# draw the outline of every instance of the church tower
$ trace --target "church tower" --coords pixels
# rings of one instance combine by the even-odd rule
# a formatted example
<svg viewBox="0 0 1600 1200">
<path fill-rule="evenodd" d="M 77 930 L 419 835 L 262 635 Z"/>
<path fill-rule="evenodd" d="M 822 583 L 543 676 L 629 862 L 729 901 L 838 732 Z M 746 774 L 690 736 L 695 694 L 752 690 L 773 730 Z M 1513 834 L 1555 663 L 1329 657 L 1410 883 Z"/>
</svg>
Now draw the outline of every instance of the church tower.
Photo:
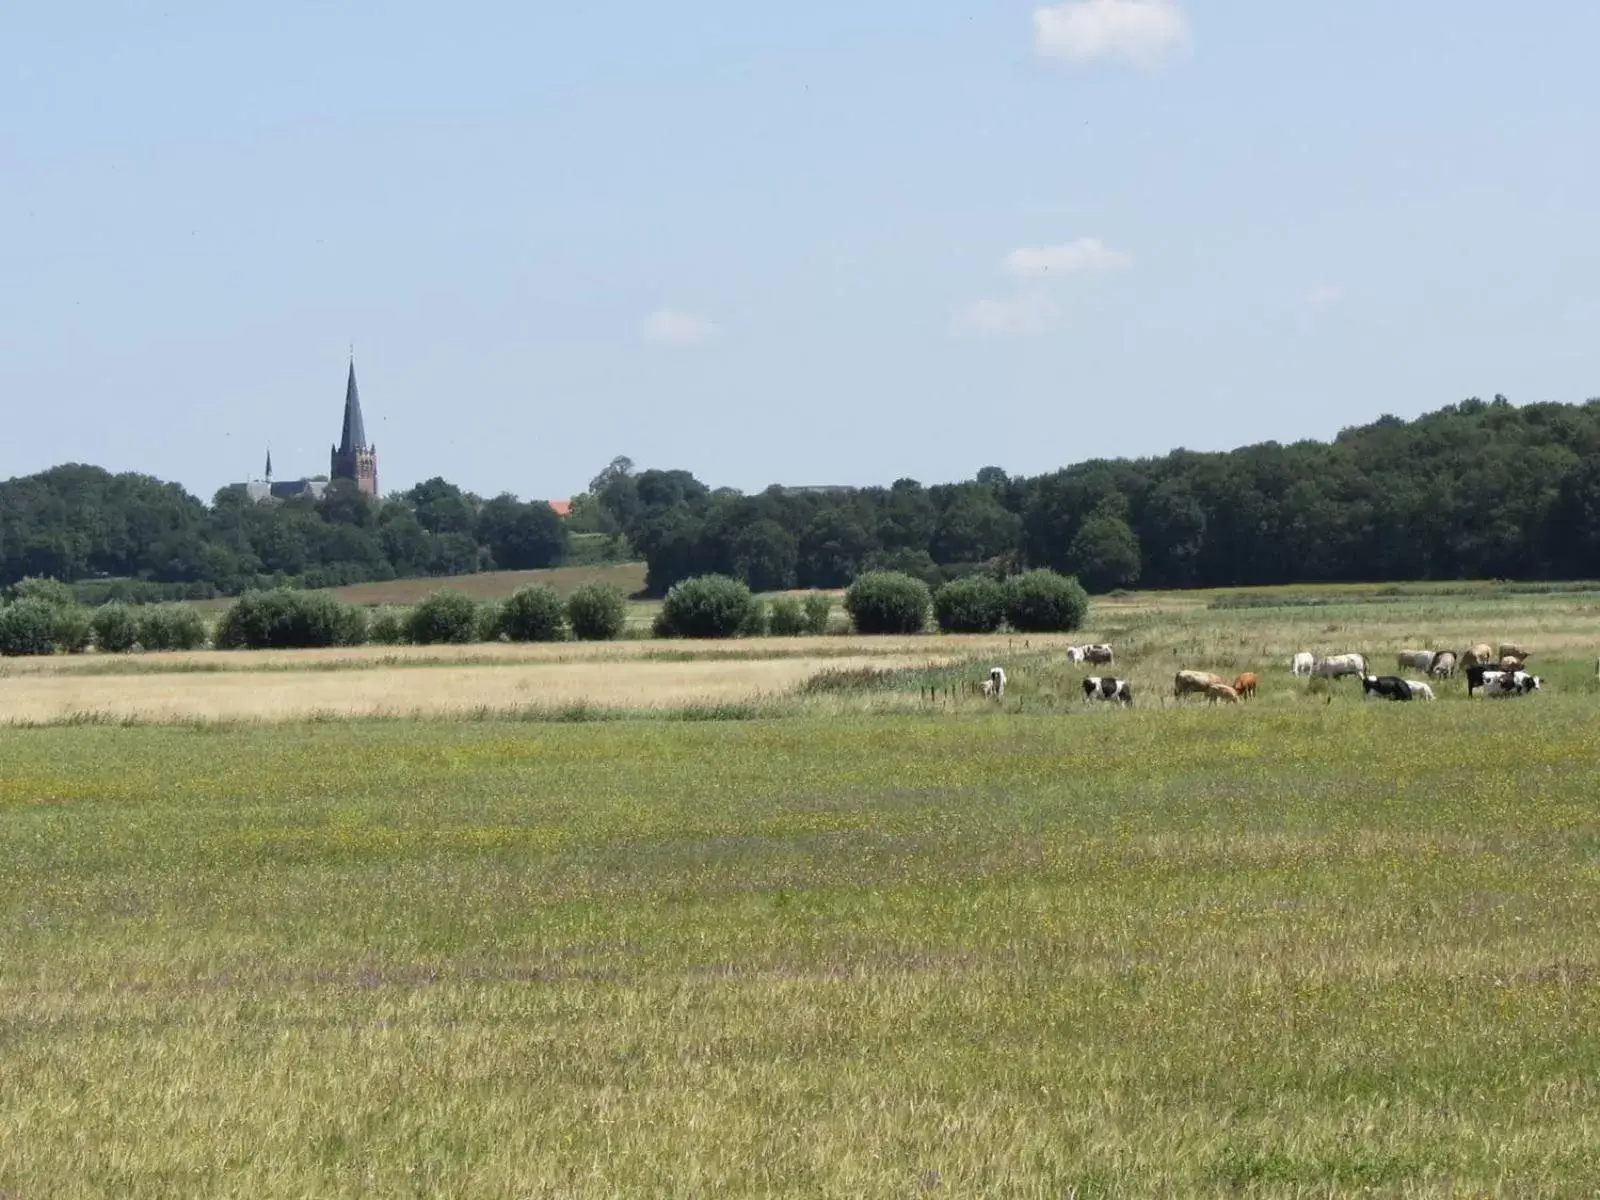
<svg viewBox="0 0 1600 1200">
<path fill-rule="evenodd" d="M 376 448 L 368 444 L 360 402 L 355 372 L 352 358 L 349 370 L 343 420 L 341 442 L 331 453 L 330 480 L 352 480 L 361 492 L 375 499 L 379 497 Z"/>
</svg>

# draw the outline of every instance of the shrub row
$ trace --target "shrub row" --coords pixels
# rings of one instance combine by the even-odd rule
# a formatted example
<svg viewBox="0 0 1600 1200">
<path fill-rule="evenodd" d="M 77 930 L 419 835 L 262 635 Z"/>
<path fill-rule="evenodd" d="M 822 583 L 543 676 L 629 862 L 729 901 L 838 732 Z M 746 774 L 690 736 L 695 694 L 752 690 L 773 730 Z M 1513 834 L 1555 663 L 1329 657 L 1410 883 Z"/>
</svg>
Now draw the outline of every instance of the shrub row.
<svg viewBox="0 0 1600 1200">
<path fill-rule="evenodd" d="M 199 649 L 211 641 L 220 649 L 316 648 L 365 644 L 464 644 L 501 640 L 535 642 L 615 639 L 626 626 L 626 600 L 616 587 L 597 584 L 583 586 L 564 599 L 542 584 L 523 589 L 502 603 L 480 603 L 460 593 L 441 590 L 406 612 L 387 609 L 374 612 L 341 603 L 325 593 L 288 589 L 247 593 L 225 611 L 210 639 L 203 618 L 189 606 L 174 604 L 133 608 L 113 602 L 90 613 L 72 601 L 70 591 L 48 581 L 26 581 L 0 609 L 0 655 L 81 653 L 93 645 L 108 653 Z M 991 632 L 1006 624 L 1018 632 L 1069 631 L 1082 625 L 1089 599 L 1075 579 L 1035 570 L 1002 582 L 981 574 L 950 581 L 933 593 L 923 581 L 900 572 L 869 572 L 847 591 L 844 604 L 856 631 L 863 634 L 912 634 L 924 631 L 931 611 L 941 630 L 956 633 Z M 670 590 L 654 623 L 656 637 L 709 638 L 820 635 L 827 631 L 832 606 L 826 595 L 780 596 L 764 603 L 741 581 L 713 574 L 683 581 Z"/>
<path fill-rule="evenodd" d="M 989 633 L 1006 626 L 1023 633 L 1066 632 L 1079 628 L 1086 617 L 1090 598 L 1076 580 L 1047 570 L 1036 570 L 1001 581 L 979 573 L 945 583 L 932 595 L 923 581 L 901 573 L 873 572 L 861 576 L 846 593 L 845 604 L 857 631 L 864 634 L 909 634 L 921 632 L 926 626 L 930 609 L 941 630 L 948 633 Z"/>
<path fill-rule="evenodd" d="M 458 592 L 439 591 L 406 612 L 383 608 L 374 612 L 341 604 L 325 594 L 285 589 L 247 594 L 230 608 L 217 627 L 218 648 L 270 648 L 343 646 L 367 643 L 432 645 L 465 644 L 503 640 L 522 642 L 562 641 L 570 636 L 583 640 L 608 640 L 621 636 L 626 620 L 626 599 L 615 586 L 594 584 L 578 588 L 564 600 L 549 586 L 537 585 L 520 590 L 504 602 L 481 603 Z"/>
<path fill-rule="evenodd" d="M 91 611 L 72 603 L 62 604 L 31 596 L 0 606 L 0 656 L 23 656 L 84 653 L 92 645 L 108 652 L 123 653 L 137 648 L 149 651 L 200 649 L 208 644 L 208 632 L 203 618 L 191 608 L 183 604 L 155 605 L 133 610 L 117 603 Z"/>
<path fill-rule="evenodd" d="M 698 639 L 771 636 L 779 637 L 818 636 L 827 632 L 832 603 L 827 596 L 815 593 L 802 597 L 780 595 L 767 602 L 754 595 L 744 582 L 717 574 L 684 580 L 669 590 L 652 625 L 656 637 Z"/>
<path fill-rule="evenodd" d="M 845 607 L 856 633 L 867 635 L 910 635 L 925 631 L 931 611 L 943 632 L 990 633 L 1004 626 L 1023 633 L 1064 632 L 1079 628 L 1087 614 L 1090 599 L 1076 579 L 1038 569 L 1001 582 L 988 575 L 974 574 L 946 583 L 933 593 L 922 580 L 901 572 L 875 571 L 861 575 L 845 593 Z M 827 597 L 816 593 L 802 600 L 782 595 L 766 605 L 740 581 L 712 574 L 682 581 L 669 591 L 653 626 L 657 637 L 726 638 L 739 636 L 820 634 L 826 631 L 830 609 Z"/>
</svg>

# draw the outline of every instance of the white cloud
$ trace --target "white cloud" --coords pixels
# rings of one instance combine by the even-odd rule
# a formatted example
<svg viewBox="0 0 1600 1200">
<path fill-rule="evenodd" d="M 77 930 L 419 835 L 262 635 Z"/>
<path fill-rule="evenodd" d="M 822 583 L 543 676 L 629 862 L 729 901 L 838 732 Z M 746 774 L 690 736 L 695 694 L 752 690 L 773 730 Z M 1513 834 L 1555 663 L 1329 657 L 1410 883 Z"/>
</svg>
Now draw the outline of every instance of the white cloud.
<svg viewBox="0 0 1600 1200">
<path fill-rule="evenodd" d="M 1006 263 L 1012 273 L 1020 276 L 1031 277 L 1050 274 L 1063 275 L 1080 272 L 1117 269 L 1129 266 L 1132 260 L 1129 255 L 1109 248 L 1097 238 L 1082 238 L 1063 245 L 1035 248 L 1019 248 L 1008 255 Z"/>
<path fill-rule="evenodd" d="M 642 327 L 642 333 L 645 340 L 654 344 L 670 346 L 687 346 L 705 343 L 719 336 L 721 329 L 716 323 L 706 318 L 675 310 L 659 310 L 646 318 Z"/>
<path fill-rule="evenodd" d="M 1304 302 L 1308 305 L 1314 307 L 1326 307 L 1339 303 L 1344 297 L 1344 289 L 1338 286 L 1325 284 L 1313 288 L 1304 295 Z"/>
<path fill-rule="evenodd" d="M 1190 37 L 1188 21 L 1174 0 L 1077 0 L 1038 8 L 1034 14 L 1037 50 L 1042 56 L 1076 63 L 1105 58 L 1120 58 L 1143 67 L 1154 66 L 1165 54 L 1188 48 Z"/>
<path fill-rule="evenodd" d="M 1046 331 L 1058 323 L 1060 311 L 1053 298 L 1038 292 L 1024 292 L 1009 297 L 979 299 L 955 314 L 953 325 L 958 333 L 975 336 L 998 336 L 1010 334 L 1034 334 Z"/>
</svg>

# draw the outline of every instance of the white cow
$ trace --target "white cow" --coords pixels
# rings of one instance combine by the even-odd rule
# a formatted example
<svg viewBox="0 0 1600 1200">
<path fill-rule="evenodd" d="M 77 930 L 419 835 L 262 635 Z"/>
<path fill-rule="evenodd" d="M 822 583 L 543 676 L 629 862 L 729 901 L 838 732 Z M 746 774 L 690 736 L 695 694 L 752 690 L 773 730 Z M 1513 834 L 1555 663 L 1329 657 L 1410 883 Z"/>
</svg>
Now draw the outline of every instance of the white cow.
<svg viewBox="0 0 1600 1200">
<path fill-rule="evenodd" d="M 1314 656 L 1308 652 L 1301 652 L 1294 655 L 1291 665 L 1292 674 L 1297 677 L 1310 677 L 1313 673 L 1316 661 Z"/>
<path fill-rule="evenodd" d="M 983 681 L 983 693 L 998 700 L 1003 698 L 1006 682 L 1006 674 L 1003 668 L 995 667 L 990 670 L 989 678 Z"/>
<path fill-rule="evenodd" d="M 1368 674 L 1366 658 L 1357 652 L 1318 659 L 1313 667 L 1313 675 L 1318 678 L 1336 679 L 1348 676 L 1364 677 Z"/>
<path fill-rule="evenodd" d="M 1424 650 L 1420 651 L 1404 651 L 1397 655 L 1398 668 L 1402 671 L 1410 669 L 1426 674 L 1433 665 L 1436 655 L 1433 651 Z"/>
<path fill-rule="evenodd" d="M 1413 700 L 1434 701 L 1436 697 L 1430 685 L 1424 682 L 1416 681 L 1408 681 Z"/>
</svg>

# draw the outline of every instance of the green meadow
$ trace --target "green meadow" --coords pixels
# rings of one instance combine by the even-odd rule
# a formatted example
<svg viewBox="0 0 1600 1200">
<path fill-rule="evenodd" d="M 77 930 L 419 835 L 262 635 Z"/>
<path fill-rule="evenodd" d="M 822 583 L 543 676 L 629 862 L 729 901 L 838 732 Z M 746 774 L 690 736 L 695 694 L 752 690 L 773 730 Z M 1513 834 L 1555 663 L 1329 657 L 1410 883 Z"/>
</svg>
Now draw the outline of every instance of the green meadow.
<svg viewBox="0 0 1600 1200">
<path fill-rule="evenodd" d="M 1368 706 L 1354 701 L 1116 712 L 1078 707 L 881 711 L 689 722 L 361 721 L 174 727 L 60 727 L 0 733 L 0 1197 L 1199 1196 L 1588 1196 L 1600 1192 L 1600 712 L 1576 686 L 1521 701 Z"/>
</svg>

